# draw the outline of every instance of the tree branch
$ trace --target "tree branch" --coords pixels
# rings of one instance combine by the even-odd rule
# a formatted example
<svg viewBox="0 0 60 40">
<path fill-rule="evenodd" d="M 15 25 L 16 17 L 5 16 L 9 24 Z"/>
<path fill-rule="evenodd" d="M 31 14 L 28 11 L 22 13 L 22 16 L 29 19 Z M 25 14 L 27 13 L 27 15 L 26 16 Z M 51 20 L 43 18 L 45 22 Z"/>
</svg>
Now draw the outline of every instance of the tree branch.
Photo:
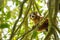
<svg viewBox="0 0 60 40">
<path fill-rule="evenodd" d="M 21 7 L 18 18 L 15 22 L 14 26 L 13 26 L 11 35 L 9 40 L 12 40 L 13 35 L 14 37 L 14 32 L 17 24 L 19 20 L 21 17 L 23 9 L 23 7 L 24 3 L 28 0 L 24 0 L 22 4 L 21 3 Z"/>
</svg>

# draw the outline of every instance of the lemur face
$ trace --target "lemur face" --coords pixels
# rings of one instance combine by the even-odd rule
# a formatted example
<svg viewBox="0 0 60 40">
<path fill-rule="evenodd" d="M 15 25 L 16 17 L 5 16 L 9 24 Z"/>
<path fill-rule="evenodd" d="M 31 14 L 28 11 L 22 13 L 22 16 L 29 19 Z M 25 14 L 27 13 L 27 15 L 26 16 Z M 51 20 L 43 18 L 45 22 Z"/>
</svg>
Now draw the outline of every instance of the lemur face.
<svg viewBox="0 0 60 40">
<path fill-rule="evenodd" d="M 37 14 L 38 13 L 34 12 L 30 14 L 30 18 L 32 19 L 36 19 L 37 15 Z"/>
<path fill-rule="evenodd" d="M 44 17 L 40 15 L 38 15 L 40 14 L 36 12 L 32 12 L 30 15 L 30 19 L 32 19 L 32 21 L 33 21 L 35 25 L 39 23 L 41 22 L 39 21 L 42 21 Z M 48 19 L 46 19 L 43 24 L 38 27 L 38 31 L 41 31 L 49 29 L 48 28 Z"/>
</svg>

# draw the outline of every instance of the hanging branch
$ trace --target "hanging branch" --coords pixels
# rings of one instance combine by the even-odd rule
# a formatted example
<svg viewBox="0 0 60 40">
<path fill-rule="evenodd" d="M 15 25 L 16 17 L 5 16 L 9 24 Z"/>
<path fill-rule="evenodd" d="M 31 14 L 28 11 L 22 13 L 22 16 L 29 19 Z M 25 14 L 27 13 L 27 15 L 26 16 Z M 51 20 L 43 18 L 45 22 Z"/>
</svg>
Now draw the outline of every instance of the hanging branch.
<svg viewBox="0 0 60 40">
<path fill-rule="evenodd" d="M 58 1 L 60 0 L 55 0 L 55 9 L 54 18 L 53 16 L 54 22 L 52 23 L 56 22 L 56 18 L 58 13 L 58 8 L 59 4 Z M 60 32 L 59 28 L 55 25 L 55 27 L 59 33 L 60 33 Z"/>
<path fill-rule="evenodd" d="M 58 13 L 58 5 L 59 7 L 58 1 L 60 0 L 55 0 L 55 11 L 53 19 L 54 21 L 53 22 L 55 26 L 54 26 L 56 30 L 57 28 L 57 30 L 60 34 L 60 31 L 58 27 L 56 25 L 58 24 L 55 22 L 57 22 L 56 18 Z M 59 38 L 55 29 L 53 32 L 55 39 L 55 40 L 59 40 Z M 56 24 L 55 24 L 55 23 L 56 23 Z"/>
<path fill-rule="evenodd" d="M 9 40 L 12 40 L 13 35 L 14 37 L 14 32 L 17 24 L 19 20 L 21 17 L 23 9 L 23 7 L 24 3 L 28 0 L 24 0 L 22 4 L 19 6 L 21 7 L 18 18 L 15 22 L 14 26 L 13 26 L 11 35 Z"/>
<path fill-rule="evenodd" d="M 35 13 L 35 6 L 33 1 L 33 10 Z"/>
<path fill-rule="evenodd" d="M 48 1 L 48 5 L 49 15 L 48 13 L 49 17 L 48 15 L 49 19 L 49 25 L 48 29 L 49 29 L 47 34 L 44 40 L 48 40 L 50 37 L 52 33 L 52 28 L 53 30 L 52 25 L 52 13 L 54 12 L 51 12 L 52 8 L 51 7 L 51 0 Z"/>
<path fill-rule="evenodd" d="M 34 1 L 34 3 L 40 15 L 42 14 L 40 12 L 38 6 L 35 1 L 35 0 Z"/>
<path fill-rule="evenodd" d="M 31 7 L 31 4 L 30 4 L 26 7 L 28 8 L 25 13 L 25 16 L 23 20 L 16 30 L 15 29 L 15 33 L 17 33 L 19 28 L 21 28 L 21 27 L 27 16 Z"/>
<path fill-rule="evenodd" d="M 55 12 L 54 12 L 54 15 L 52 19 L 52 14 L 53 14 L 53 12 L 51 10 L 53 10 L 51 2 L 52 0 L 49 0 L 49 5 L 48 8 L 49 8 L 49 23 L 50 23 L 49 25 L 50 25 L 49 32 L 48 32 L 47 36 L 46 37 L 45 40 L 49 40 L 47 38 L 49 38 L 51 36 L 51 34 L 53 34 L 55 36 L 55 40 L 60 40 L 58 39 L 58 35 L 56 33 L 58 33 L 56 32 L 56 29 L 60 32 L 58 29 L 56 25 L 56 16 L 57 16 L 57 12 L 58 12 L 58 2 L 57 2 L 58 0 L 54 0 L 55 1 Z M 48 33 L 51 33 L 51 34 Z M 52 31 L 52 30 L 54 30 Z M 55 28 L 56 28 L 56 29 Z M 52 33 L 51 32 L 52 32 Z M 49 35 L 49 36 L 48 36 Z"/>
</svg>

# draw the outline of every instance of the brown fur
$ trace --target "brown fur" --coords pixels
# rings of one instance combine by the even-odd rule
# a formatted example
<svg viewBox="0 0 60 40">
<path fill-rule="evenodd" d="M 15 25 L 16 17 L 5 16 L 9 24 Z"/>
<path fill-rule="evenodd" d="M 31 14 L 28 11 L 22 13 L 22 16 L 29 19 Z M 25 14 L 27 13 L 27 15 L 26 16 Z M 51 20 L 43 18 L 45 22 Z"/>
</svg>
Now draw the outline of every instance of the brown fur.
<svg viewBox="0 0 60 40">
<path fill-rule="evenodd" d="M 35 24 L 39 23 L 39 21 L 41 21 L 44 18 L 38 15 L 37 15 L 37 13 L 34 12 L 30 14 L 30 17 L 34 23 Z M 38 31 L 42 31 L 42 30 L 48 30 L 48 19 L 45 20 L 44 23 L 38 28 Z M 33 15 L 32 14 L 33 14 Z M 33 16 L 34 15 L 34 16 Z"/>
</svg>

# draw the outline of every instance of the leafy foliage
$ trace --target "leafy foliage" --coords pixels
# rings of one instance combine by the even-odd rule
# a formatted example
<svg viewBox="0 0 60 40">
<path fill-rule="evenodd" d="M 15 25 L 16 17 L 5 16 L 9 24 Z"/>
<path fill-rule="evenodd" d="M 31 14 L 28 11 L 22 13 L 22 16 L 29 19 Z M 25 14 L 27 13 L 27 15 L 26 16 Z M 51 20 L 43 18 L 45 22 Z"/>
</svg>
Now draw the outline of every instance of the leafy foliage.
<svg viewBox="0 0 60 40">
<path fill-rule="evenodd" d="M 1 24 L 0 28 L 3 28 L 1 29 L 5 28 L 9 28 L 9 24 L 5 23 L 4 23 L 2 24 Z"/>
<path fill-rule="evenodd" d="M 0 37 L 1 40 L 5 40 L 5 39 L 8 40 L 9 39 L 9 40 L 18 40 L 18 39 L 21 39 L 22 40 L 23 39 L 24 40 L 36 39 L 36 40 L 39 40 L 38 34 L 40 34 L 41 32 L 37 32 L 37 30 L 35 30 L 36 25 L 34 25 L 34 23 L 30 20 L 29 15 L 30 15 L 30 13 L 35 12 L 35 11 L 38 12 L 40 15 L 44 16 L 44 19 L 46 19 L 47 17 L 48 16 L 48 18 L 51 18 L 51 16 L 52 14 L 49 15 L 49 16 L 47 14 L 50 14 L 48 13 L 49 10 L 48 11 L 47 4 L 45 0 L 0 0 L 0 35 L 1 35 L 1 37 Z M 4 30 L 6 28 L 8 29 L 8 32 L 6 33 L 7 35 L 6 35 L 3 33 L 4 31 L 1 31 Z M 54 28 L 58 30 L 58 32 L 60 32 L 60 30 L 58 30 L 58 28 Z M 55 15 L 54 17 L 55 20 L 57 20 L 55 19 L 56 17 L 55 16 L 57 16 L 54 14 L 53 15 Z M 43 31 L 44 33 L 46 33 L 46 31 Z M 2 37 L 2 34 L 4 35 L 4 37 Z M 51 13 L 55 13 L 55 12 L 51 12 Z M 53 33 L 55 32 L 55 30 L 54 31 Z M 55 6 L 53 6 L 55 8 Z M 8 36 L 9 38 L 7 38 Z M 57 34 L 57 33 L 54 33 Z M 57 36 L 57 35 L 54 35 Z M 56 38 L 57 39 L 58 37 Z M 54 9 L 52 8 L 54 10 Z M 11 30 L 9 31 L 9 30 Z M 9 34 L 11 34 L 9 35 Z M 52 6 L 51 6 L 52 7 Z M 56 11 L 56 10 L 55 10 Z M 47 15 L 47 16 L 46 15 Z M 50 20 L 51 21 L 51 20 Z M 41 23 L 42 24 L 42 23 Z M 52 25 L 51 25 L 52 26 Z M 54 26 L 54 25 L 53 25 Z M 35 27 L 34 26 L 35 26 Z M 50 29 L 50 28 L 49 28 Z M 10 37 L 9 36 L 10 36 Z M 31 38 L 32 37 L 32 38 Z"/>
</svg>

